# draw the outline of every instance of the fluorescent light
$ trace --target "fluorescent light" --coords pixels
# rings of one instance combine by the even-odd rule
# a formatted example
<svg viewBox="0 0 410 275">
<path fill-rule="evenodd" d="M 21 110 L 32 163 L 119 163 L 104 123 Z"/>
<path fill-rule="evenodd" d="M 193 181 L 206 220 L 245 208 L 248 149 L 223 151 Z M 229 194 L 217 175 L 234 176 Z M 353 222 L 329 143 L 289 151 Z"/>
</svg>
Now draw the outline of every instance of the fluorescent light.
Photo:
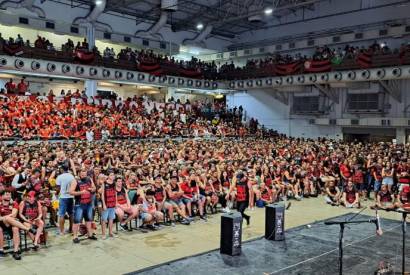
<svg viewBox="0 0 410 275">
<path fill-rule="evenodd" d="M 264 12 L 266 15 L 271 15 L 273 13 L 273 9 L 269 7 L 265 9 Z"/>
<path fill-rule="evenodd" d="M 95 3 L 97 6 L 102 5 L 103 4 L 103 0 L 96 0 Z"/>
<path fill-rule="evenodd" d="M 198 23 L 196 27 L 198 30 L 202 30 L 204 26 L 202 23 Z"/>
</svg>

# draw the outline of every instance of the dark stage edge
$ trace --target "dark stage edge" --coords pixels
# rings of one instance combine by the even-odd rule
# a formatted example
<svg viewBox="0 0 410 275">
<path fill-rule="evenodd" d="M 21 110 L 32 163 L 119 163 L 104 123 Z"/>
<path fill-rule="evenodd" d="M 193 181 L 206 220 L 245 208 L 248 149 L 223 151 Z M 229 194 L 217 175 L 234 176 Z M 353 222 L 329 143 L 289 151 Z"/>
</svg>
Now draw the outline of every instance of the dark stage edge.
<svg viewBox="0 0 410 275">
<path fill-rule="evenodd" d="M 127 274 L 147 274 L 151 275 L 180 274 L 184 275 L 193 274 L 205 274 L 209 275 L 224 274 L 264 274 L 278 274 L 282 275 L 295 274 L 329 275 L 338 274 L 338 243 L 339 225 L 325 226 L 322 220 L 311 225 L 311 227 L 304 225 L 286 231 L 286 240 L 278 242 L 268 241 L 263 238 L 249 241 L 242 244 L 242 255 L 234 257 L 219 254 L 219 249 L 155 266 Z M 401 271 L 401 251 L 402 243 L 401 222 L 387 219 L 381 219 L 382 226 L 384 233 L 381 237 L 375 236 L 375 224 L 369 223 L 352 225 L 345 228 L 344 269 L 344 274 L 362 275 L 373 274 L 381 260 L 391 263 L 397 271 Z M 410 270 L 410 239 L 407 234 L 406 265 L 406 271 Z M 330 220 L 343 220 L 352 216 L 354 214 L 346 214 Z M 375 217 L 359 215 L 354 219 L 370 219 Z"/>
</svg>

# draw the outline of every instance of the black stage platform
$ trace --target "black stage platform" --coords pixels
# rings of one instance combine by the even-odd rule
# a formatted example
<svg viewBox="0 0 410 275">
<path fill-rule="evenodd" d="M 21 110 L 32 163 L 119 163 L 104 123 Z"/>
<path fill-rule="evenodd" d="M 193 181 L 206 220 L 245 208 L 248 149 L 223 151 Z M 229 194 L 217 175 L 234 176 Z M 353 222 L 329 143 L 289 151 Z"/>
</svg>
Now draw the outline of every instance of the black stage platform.
<svg viewBox="0 0 410 275">
<path fill-rule="evenodd" d="M 244 243 L 242 247 L 242 255 L 235 257 L 221 255 L 218 250 L 205 253 L 200 255 L 182 259 L 143 270 L 130 274 L 156 274 L 160 275 L 169 274 L 180 274 L 184 275 L 193 274 L 205 274 L 209 275 L 226 274 L 279 274 L 283 275 L 294 274 L 330 275 L 338 274 L 338 241 L 339 225 L 325 226 L 322 221 L 311 225 L 311 227 L 302 226 L 286 231 L 286 240 L 279 242 L 268 241 L 262 238 Z M 380 237 L 375 236 L 375 225 L 371 223 L 359 224 L 346 227 L 345 232 L 344 267 L 344 274 L 358 274 L 362 275 L 373 274 L 377 268 L 380 261 L 386 261 L 392 264 L 397 271 L 401 270 L 401 247 L 402 243 L 401 222 L 383 219 L 381 221 L 384 234 Z M 410 241 L 406 248 L 407 260 L 407 271 L 410 270 Z M 354 219 L 367 219 L 375 217 L 359 215 Z M 342 220 L 353 215 L 349 214 L 336 218 Z"/>
</svg>

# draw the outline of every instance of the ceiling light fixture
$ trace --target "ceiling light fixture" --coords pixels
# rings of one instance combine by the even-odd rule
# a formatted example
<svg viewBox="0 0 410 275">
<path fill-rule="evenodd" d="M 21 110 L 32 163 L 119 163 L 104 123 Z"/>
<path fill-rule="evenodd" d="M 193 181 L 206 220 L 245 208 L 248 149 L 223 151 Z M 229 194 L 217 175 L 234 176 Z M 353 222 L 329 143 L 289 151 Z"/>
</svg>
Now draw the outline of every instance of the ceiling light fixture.
<svg viewBox="0 0 410 275">
<path fill-rule="evenodd" d="M 204 27 L 205 26 L 201 23 L 198 23 L 196 27 L 198 30 L 202 30 Z"/>
<path fill-rule="evenodd" d="M 265 9 L 264 12 L 266 15 L 271 15 L 273 13 L 273 9 L 269 7 Z"/>
<path fill-rule="evenodd" d="M 99 6 L 103 4 L 103 1 L 101 0 L 96 0 L 95 3 L 98 7 Z"/>
</svg>

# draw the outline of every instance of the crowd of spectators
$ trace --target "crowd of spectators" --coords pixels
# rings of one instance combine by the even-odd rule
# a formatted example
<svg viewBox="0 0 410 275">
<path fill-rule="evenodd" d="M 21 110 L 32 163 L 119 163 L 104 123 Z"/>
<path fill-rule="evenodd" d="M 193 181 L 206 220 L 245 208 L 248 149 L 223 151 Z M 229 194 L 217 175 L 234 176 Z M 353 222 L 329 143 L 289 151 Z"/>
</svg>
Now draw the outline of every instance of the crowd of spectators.
<svg viewBox="0 0 410 275">
<path fill-rule="evenodd" d="M 89 49 L 88 41 L 79 42 L 74 47 L 74 42 L 69 39 L 62 47 L 62 51 L 71 55 L 74 51 L 79 50 L 94 52 L 98 57 L 104 60 L 119 61 L 126 61 L 132 64 L 157 64 L 170 67 L 171 70 L 166 73 L 172 73 L 172 67 L 201 73 L 201 77 L 214 80 L 235 79 L 238 75 L 242 77 L 244 73 L 251 72 L 256 75 L 260 71 L 268 70 L 272 74 L 272 68 L 278 64 L 290 64 L 296 62 L 304 62 L 309 60 L 318 61 L 328 60 L 335 64 L 340 64 L 345 60 L 350 60 L 354 59 L 361 53 L 370 53 L 374 55 L 398 54 L 409 49 L 408 44 L 403 44 L 400 49 L 391 50 L 386 43 L 379 43 L 376 41 L 368 47 L 346 45 L 345 47 L 331 48 L 327 46 L 316 47 L 313 53 L 309 55 L 295 54 L 282 54 L 276 53 L 267 57 L 259 59 L 249 59 L 244 66 L 237 66 L 232 62 L 218 65 L 215 61 L 205 62 L 195 57 L 188 61 L 178 60 L 172 57 L 149 50 L 139 50 L 128 47 L 122 49 L 117 54 L 113 48 L 107 47 L 101 54 L 98 48 Z M 46 49 L 52 51 L 56 50 L 54 45 L 45 38 L 39 36 L 34 44 L 36 48 Z M 0 33 L 0 43 L 19 44 L 29 46 L 31 42 L 24 43 L 23 38 L 18 34 L 16 39 L 10 38 L 6 42 Z"/>
<path fill-rule="evenodd" d="M 21 138 L 26 139 L 66 139 L 70 138 L 96 140 L 112 138 L 139 138 L 173 136 L 204 137 L 217 136 L 221 137 L 230 136 L 243 136 L 247 134 L 255 134 L 260 130 L 252 124 L 252 128 L 245 126 L 242 122 L 242 109 L 227 110 L 224 105 L 215 103 L 203 103 L 198 101 L 182 103 L 173 101 L 165 103 L 156 102 L 144 97 L 136 97 L 123 100 L 105 100 L 99 97 L 87 98 L 84 92 L 78 90 L 74 92 L 62 90 L 61 94 L 57 98 L 52 90 L 46 97 L 31 96 L 27 98 L 22 97 L 6 96 L 0 98 L 0 138 L 5 139 Z"/>
<path fill-rule="evenodd" d="M 67 234 L 65 222 L 69 218 L 75 225 L 69 227 L 74 244 L 78 243 L 81 234 L 92 241 L 114 237 L 113 222 L 116 216 L 121 230 L 158 230 L 165 225 L 174 226 L 178 222 L 187 225 L 199 219 L 206 222 L 208 216 L 218 211 L 228 212 L 237 205 L 242 205 L 241 212 L 249 225 L 250 217 L 243 212 L 247 207 L 251 210 L 273 202 L 292 199 L 300 200 L 323 195 L 326 202 L 334 206 L 355 207 L 360 208 L 365 200 L 374 200 L 374 208 L 407 208 L 410 201 L 409 146 L 383 143 L 346 143 L 322 139 L 316 140 L 298 139 L 279 136 L 266 139 L 256 138 L 232 140 L 206 140 L 124 141 L 106 141 L 95 143 L 79 141 L 62 144 L 44 142 L 36 144 L 20 143 L 4 145 L 0 148 L 0 188 L 1 192 L 0 207 L 0 245 L 6 233 L 12 235 L 11 229 L 30 231 L 35 251 L 40 248 L 43 226 L 49 224 L 58 224 L 58 235 Z M 22 259 L 19 246 L 15 244 L 13 256 L 16 260 Z M 97 234 L 95 222 L 101 221 L 101 235 Z M 141 228 L 135 228 L 133 221 L 139 217 Z M 19 243 L 18 234 L 14 234 L 14 243 Z M 34 208 L 29 215 L 23 208 Z M 86 224 L 81 231 L 83 217 Z M 5 254 L 0 246 L 0 257 Z"/>
</svg>

